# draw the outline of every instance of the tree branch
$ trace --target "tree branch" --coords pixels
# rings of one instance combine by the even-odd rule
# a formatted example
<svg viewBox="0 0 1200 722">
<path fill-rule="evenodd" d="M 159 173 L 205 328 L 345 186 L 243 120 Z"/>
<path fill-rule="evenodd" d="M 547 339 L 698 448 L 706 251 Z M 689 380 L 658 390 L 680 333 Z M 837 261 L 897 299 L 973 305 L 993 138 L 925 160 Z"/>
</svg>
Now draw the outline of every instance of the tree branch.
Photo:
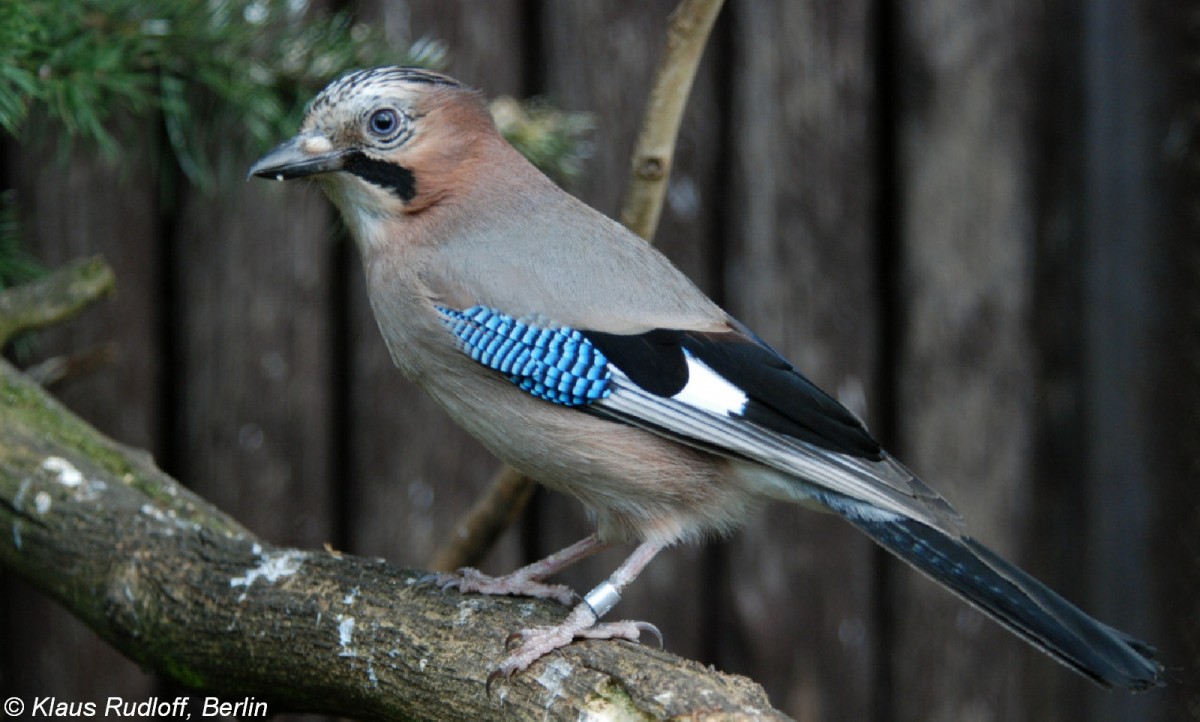
<svg viewBox="0 0 1200 722">
<path fill-rule="evenodd" d="M 478 719 L 517 716 L 579 717 L 585 709 L 656 717 L 734 714 L 776 717 L 760 687 L 743 678 L 721 674 L 663 652 L 627 643 L 593 642 L 571 645 L 485 695 L 484 680 L 504 655 L 503 640 L 510 630 L 555 621 L 566 612 L 552 603 L 444 592 L 416 582 L 420 573 L 394 569 L 383 562 L 329 552 L 277 548 L 267 544 L 161 472 L 146 453 L 126 448 L 102 436 L 5 361 L 0 363 L 0 564 L 60 602 L 126 656 L 198 690 L 268 701 L 271 711 L 297 710 L 366 719 Z"/>
<path fill-rule="evenodd" d="M 79 260 L 53 272 L 35 282 L 8 290 L 0 295 L 0 347 L 18 333 L 55 324 L 73 316 L 94 301 L 112 291 L 115 286 L 115 279 L 111 268 L 99 257 Z"/>
<path fill-rule="evenodd" d="M 666 50 L 657 71 L 654 85 L 650 94 L 642 127 L 633 153 L 631 181 L 623 201 L 620 219 L 623 224 L 649 241 L 657 228 L 672 166 L 678 133 L 686 105 L 702 55 L 715 20 L 723 4 L 723 0 L 682 0 L 669 17 Z"/>
</svg>

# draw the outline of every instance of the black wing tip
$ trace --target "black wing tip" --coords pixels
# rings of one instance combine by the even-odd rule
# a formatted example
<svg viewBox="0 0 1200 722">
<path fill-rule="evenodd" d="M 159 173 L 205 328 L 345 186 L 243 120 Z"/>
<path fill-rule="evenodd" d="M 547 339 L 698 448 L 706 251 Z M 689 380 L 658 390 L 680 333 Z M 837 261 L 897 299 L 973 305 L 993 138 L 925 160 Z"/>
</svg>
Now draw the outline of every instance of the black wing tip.
<svg viewBox="0 0 1200 722">
<path fill-rule="evenodd" d="M 1106 689 L 1118 688 L 1133 692 L 1145 691 L 1165 684 L 1164 668 L 1157 660 L 1152 646 L 1099 622 L 1026 573 L 969 537 L 954 537 L 914 519 L 885 519 L 850 515 L 849 520 L 894 554 L 946 587 L 1049 656 Z"/>
<path fill-rule="evenodd" d="M 1114 691 L 1118 690 L 1133 693 L 1144 693 L 1167 686 L 1165 667 L 1152 658 L 1146 660 L 1146 668 L 1136 673 L 1124 673 L 1104 675 L 1096 672 L 1062 660 L 1064 664 L 1107 690 Z"/>
<path fill-rule="evenodd" d="M 1086 664 L 1045 650 L 1058 661 L 1107 690 L 1118 690 L 1133 693 L 1142 693 L 1166 686 L 1165 669 L 1155 658 L 1153 654 L 1147 655 L 1142 651 L 1153 647 L 1143 644 L 1129 644 L 1129 648 L 1140 657 L 1132 665 L 1121 659 L 1120 668 L 1114 667 L 1112 658 L 1108 656 L 1096 656 Z M 1130 669 L 1131 666 L 1141 667 L 1137 669 Z"/>
<path fill-rule="evenodd" d="M 1116 685 L 1118 688 L 1134 693 L 1142 693 L 1165 687 L 1167 683 L 1164 669 L 1161 664 L 1156 664 L 1155 669 L 1143 676 L 1124 680 Z"/>
</svg>

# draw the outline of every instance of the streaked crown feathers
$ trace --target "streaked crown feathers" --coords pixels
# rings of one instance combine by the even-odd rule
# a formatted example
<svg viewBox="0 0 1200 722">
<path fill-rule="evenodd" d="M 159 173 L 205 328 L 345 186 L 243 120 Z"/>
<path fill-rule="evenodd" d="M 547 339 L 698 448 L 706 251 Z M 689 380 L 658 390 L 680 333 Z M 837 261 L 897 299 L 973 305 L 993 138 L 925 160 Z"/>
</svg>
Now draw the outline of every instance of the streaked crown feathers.
<svg viewBox="0 0 1200 722">
<path fill-rule="evenodd" d="M 387 66 L 353 71 L 328 84 L 311 102 L 306 112 L 308 117 L 361 97 L 377 97 L 395 93 L 403 88 L 404 84 L 417 84 L 452 87 L 462 89 L 468 89 L 465 85 L 454 79 L 438 73 L 418 68 L 394 66 Z"/>
</svg>

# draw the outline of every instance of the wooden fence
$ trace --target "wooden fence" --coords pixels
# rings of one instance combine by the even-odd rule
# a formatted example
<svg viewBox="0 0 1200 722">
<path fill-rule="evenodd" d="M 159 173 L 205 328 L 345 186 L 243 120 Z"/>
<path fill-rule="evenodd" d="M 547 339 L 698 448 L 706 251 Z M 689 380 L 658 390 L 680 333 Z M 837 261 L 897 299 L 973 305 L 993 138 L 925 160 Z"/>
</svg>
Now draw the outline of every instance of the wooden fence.
<svg viewBox="0 0 1200 722">
<path fill-rule="evenodd" d="M 800 720 L 1174 720 L 1200 717 L 1200 310 L 1197 21 L 1185 2 L 728 0 L 703 63 L 684 125 L 659 244 L 702 288 L 865 418 L 886 444 L 963 512 L 976 536 L 1112 624 L 1158 643 L 1176 683 L 1140 697 L 1104 694 L 1040 655 L 880 551 L 840 520 L 777 504 L 725 542 L 673 550 L 652 564 L 617 613 L 658 623 L 671 650 L 760 680 L 778 706 Z M 99 251 L 117 268 L 118 296 L 38 344 L 42 356 L 114 341 L 119 362 L 60 389 L 68 404 L 120 441 L 150 449 L 164 468 L 271 541 L 385 557 L 398 565 L 422 565 L 498 465 L 393 370 L 371 318 L 354 249 L 331 236 L 330 209 L 314 187 L 233 182 L 206 196 L 153 169 L 148 148 L 130 147 L 126 173 L 88 154 L 55 164 L 45 149 L 8 142 L 3 148 L 2 185 L 16 188 L 31 250 L 49 266 Z M 453 75 L 495 94 L 547 94 L 561 106 L 595 114 L 595 153 L 574 192 L 613 215 L 672 2 L 353 0 L 348 4 L 401 38 L 431 35 L 450 44 Z M 0 575 L 0 696 L 56 696 L 62 700 L 141 699 L 166 690 L 16 579 Z M 589 526 L 572 501 L 540 493 L 532 509 L 491 555 L 486 570 L 504 571 L 585 535 Z M 618 558 L 610 554 L 566 576 L 581 590 L 608 573 Z"/>
</svg>

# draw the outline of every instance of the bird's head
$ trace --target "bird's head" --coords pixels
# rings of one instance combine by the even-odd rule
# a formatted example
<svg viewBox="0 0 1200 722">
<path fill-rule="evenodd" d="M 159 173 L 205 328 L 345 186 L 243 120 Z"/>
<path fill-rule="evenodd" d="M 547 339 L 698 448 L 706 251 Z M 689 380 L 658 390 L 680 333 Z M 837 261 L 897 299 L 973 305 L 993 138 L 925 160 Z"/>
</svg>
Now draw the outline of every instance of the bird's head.
<svg viewBox="0 0 1200 722">
<path fill-rule="evenodd" d="M 251 176 L 281 180 L 309 177 L 317 178 L 353 229 L 364 230 L 370 219 L 396 218 L 422 211 L 452 197 L 457 187 L 473 175 L 467 166 L 488 139 L 499 138 L 481 94 L 449 77 L 419 69 L 403 67 L 384 67 L 352 72 L 330 83 L 309 105 L 299 133 L 258 160 L 249 170 Z"/>
</svg>

